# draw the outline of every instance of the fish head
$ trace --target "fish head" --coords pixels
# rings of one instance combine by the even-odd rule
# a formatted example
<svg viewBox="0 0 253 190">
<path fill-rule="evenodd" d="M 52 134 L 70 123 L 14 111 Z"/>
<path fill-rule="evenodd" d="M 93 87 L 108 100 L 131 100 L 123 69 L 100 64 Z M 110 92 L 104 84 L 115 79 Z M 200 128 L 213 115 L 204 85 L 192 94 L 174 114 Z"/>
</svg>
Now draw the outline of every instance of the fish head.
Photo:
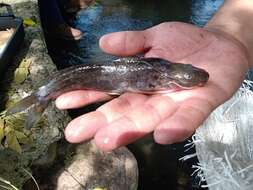
<svg viewBox="0 0 253 190">
<path fill-rule="evenodd" d="M 163 82 L 172 83 L 176 85 L 181 88 L 187 89 L 192 88 L 196 86 L 203 86 L 207 82 L 209 78 L 209 74 L 203 69 L 195 67 L 189 64 L 175 63 L 171 63 L 173 64 L 170 64 L 168 69 L 165 69 L 161 72 L 163 72 Z"/>
</svg>

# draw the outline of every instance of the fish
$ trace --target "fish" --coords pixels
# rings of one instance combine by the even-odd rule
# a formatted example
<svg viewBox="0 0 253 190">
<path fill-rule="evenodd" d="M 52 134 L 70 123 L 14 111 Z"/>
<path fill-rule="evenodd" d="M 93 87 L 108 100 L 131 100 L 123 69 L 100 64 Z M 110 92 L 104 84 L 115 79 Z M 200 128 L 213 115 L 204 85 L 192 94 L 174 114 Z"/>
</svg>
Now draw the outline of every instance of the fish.
<svg viewBox="0 0 253 190">
<path fill-rule="evenodd" d="M 10 115 L 27 110 L 30 106 L 30 118 L 28 119 L 27 128 L 31 128 L 39 119 L 50 102 L 64 93 L 76 90 L 90 90 L 101 91 L 111 95 L 119 95 L 128 92 L 148 94 L 166 93 L 174 90 L 185 89 L 190 89 L 203 86 L 207 83 L 209 76 L 208 72 L 203 69 L 195 67 L 191 64 L 175 63 L 160 58 L 128 57 L 124 57 L 109 61 L 83 64 L 70 67 L 59 71 L 52 75 L 46 84 L 38 88 L 35 92 L 16 103 L 13 107 L 7 109 L 6 115 Z"/>
</svg>

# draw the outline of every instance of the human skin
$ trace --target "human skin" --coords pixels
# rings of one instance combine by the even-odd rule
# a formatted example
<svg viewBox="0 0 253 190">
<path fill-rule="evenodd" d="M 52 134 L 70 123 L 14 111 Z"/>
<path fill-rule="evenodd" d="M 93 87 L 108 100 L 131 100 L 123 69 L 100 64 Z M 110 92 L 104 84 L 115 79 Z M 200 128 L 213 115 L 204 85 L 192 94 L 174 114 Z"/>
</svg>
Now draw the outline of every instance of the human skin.
<svg viewBox="0 0 253 190">
<path fill-rule="evenodd" d="M 253 50 L 253 40 L 251 36 L 253 29 L 253 24 L 248 22 L 253 14 L 253 1 L 249 0 L 227 0 L 216 14 L 204 28 L 200 28 L 196 26 L 184 23 L 176 22 L 169 22 L 158 25 L 143 31 L 133 31 L 119 32 L 103 36 L 100 40 L 100 46 L 102 50 L 108 53 L 121 56 L 129 56 L 144 52 L 146 57 L 160 57 L 175 62 L 187 63 L 204 69 L 209 72 L 210 78 L 208 82 L 204 87 L 200 87 L 189 90 L 178 91 L 165 94 L 151 95 L 126 93 L 104 104 L 95 111 L 80 116 L 69 123 L 65 130 L 66 139 L 70 142 L 77 143 L 93 138 L 97 146 L 103 150 L 109 151 L 121 146 L 128 144 L 148 134 L 153 132 L 154 138 L 157 143 L 164 144 L 169 144 L 181 141 L 192 135 L 197 128 L 201 125 L 213 110 L 231 97 L 240 86 L 248 70 L 252 63 L 252 57 L 247 53 Z M 106 99 L 110 98 L 107 94 L 100 92 L 82 90 L 67 93 L 57 98 L 56 104 L 59 109 L 67 109 L 80 107 L 102 99 Z"/>
</svg>

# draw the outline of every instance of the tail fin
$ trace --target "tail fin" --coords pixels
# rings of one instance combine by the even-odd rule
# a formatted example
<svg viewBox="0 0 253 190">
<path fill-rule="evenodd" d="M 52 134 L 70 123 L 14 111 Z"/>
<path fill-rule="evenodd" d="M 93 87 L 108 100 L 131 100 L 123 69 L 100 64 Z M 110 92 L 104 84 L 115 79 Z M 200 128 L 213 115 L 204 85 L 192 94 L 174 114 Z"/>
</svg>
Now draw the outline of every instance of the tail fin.
<svg viewBox="0 0 253 190">
<path fill-rule="evenodd" d="M 28 115 L 25 126 L 29 129 L 35 125 L 39 120 L 46 107 L 48 106 L 49 100 L 45 100 L 41 98 L 40 98 L 33 93 L 29 96 L 23 99 L 18 102 L 12 107 L 8 109 L 7 108 L 6 116 L 21 112 L 31 107 L 30 109 L 28 113 Z M 34 106 L 32 107 L 30 106 Z"/>
<path fill-rule="evenodd" d="M 40 120 L 41 116 L 48 105 L 49 101 L 41 101 L 39 102 L 38 102 L 29 110 L 28 115 L 25 126 L 28 130 L 29 129 L 31 128 Z"/>
<path fill-rule="evenodd" d="M 25 110 L 37 102 L 38 100 L 37 96 L 34 94 L 29 95 L 31 96 L 26 97 L 18 102 L 13 106 L 7 109 L 6 116 L 21 112 Z"/>
</svg>

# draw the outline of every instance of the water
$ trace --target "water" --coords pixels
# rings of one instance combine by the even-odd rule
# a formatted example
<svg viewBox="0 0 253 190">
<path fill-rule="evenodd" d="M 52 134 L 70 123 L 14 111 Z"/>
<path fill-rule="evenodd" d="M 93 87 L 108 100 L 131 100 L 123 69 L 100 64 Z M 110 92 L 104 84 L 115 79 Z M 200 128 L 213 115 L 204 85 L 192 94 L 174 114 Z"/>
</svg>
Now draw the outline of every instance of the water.
<svg viewBox="0 0 253 190">
<path fill-rule="evenodd" d="M 179 21 L 193 23 L 202 27 L 208 21 L 223 2 L 223 0 L 169 0 L 105 0 L 83 11 L 79 12 L 77 16 L 70 23 L 84 32 L 84 36 L 79 42 L 65 42 L 52 39 L 47 40 L 49 51 L 58 68 L 62 68 L 77 64 L 84 64 L 96 61 L 112 59 L 113 56 L 105 54 L 99 49 L 98 41 L 101 36 L 108 33 L 125 30 L 141 30 L 158 24 L 167 21 Z M 135 155 L 138 161 L 140 172 L 140 177 L 139 190 L 158 189 L 185 190 L 195 190 L 200 189 L 197 178 L 191 176 L 191 165 L 197 163 L 196 158 L 185 163 L 180 162 L 177 160 L 185 154 L 183 144 L 168 146 L 156 145 L 151 138 L 145 138 L 133 144 L 129 147 Z"/>
<path fill-rule="evenodd" d="M 61 41 L 49 40 L 49 52 L 60 69 L 66 67 L 77 64 L 83 64 L 91 62 L 109 59 L 113 59 L 113 56 L 105 54 L 99 49 L 98 41 L 102 35 L 113 32 L 127 30 L 141 30 L 158 24 L 167 21 L 174 21 L 191 22 L 197 25 L 202 26 L 206 23 L 223 2 L 223 0 L 169 0 L 171 1 L 163 0 L 109 0 L 103 1 L 101 0 L 93 6 L 83 11 L 80 11 L 76 17 L 71 20 L 71 25 L 83 31 L 84 36 L 79 42 L 71 42 L 69 41 L 65 43 Z"/>
<path fill-rule="evenodd" d="M 192 12 L 191 15 L 191 19 L 190 19 L 193 24 L 200 26 L 204 26 L 207 22 L 214 14 L 223 3 L 225 1 L 221 0 L 192 0 L 191 8 Z"/>
<path fill-rule="evenodd" d="M 99 48 L 98 43 L 100 37 L 105 34 L 118 31 L 127 30 L 140 30 L 151 26 L 154 24 L 148 19 L 142 19 L 132 18 L 131 15 L 132 10 L 127 6 L 123 6 L 117 10 L 114 6 L 110 8 L 101 4 L 91 7 L 84 11 L 82 11 L 78 14 L 76 19 L 72 24 L 84 32 L 85 36 L 79 43 L 78 47 L 79 51 L 79 56 L 83 58 L 82 62 L 84 63 L 86 58 L 87 61 L 92 59 L 94 62 L 94 59 L 99 60 L 107 59 L 111 57 L 111 56 L 102 53 Z"/>
<path fill-rule="evenodd" d="M 67 67 L 71 65 L 80 64 L 84 64 L 92 61 L 96 61 L 108 59 L 112 59 L 113 56 L 105 54 L 99 49 L 98 42 L 100 37 L 105 34 L 118 31 L 129 30 L 141 30 L 147 28 L 165 21 L 175 21 L 173 20 L 188 22 L 190 17 L 190 7 L 186 0 L 169 0 L 171 1 L 163 0 L 137 0 L 139 1 L 131 0 L 106 0 L 78 13 L 75 19 L 71 20 L 72 25 L 84 32 L 84 36 L 79 42 L 70 42 L 64 43 L 60 41 L 55 42 L 55 39 L 49 41 L 49 51 L 59 68 Z"/>
</svg>

